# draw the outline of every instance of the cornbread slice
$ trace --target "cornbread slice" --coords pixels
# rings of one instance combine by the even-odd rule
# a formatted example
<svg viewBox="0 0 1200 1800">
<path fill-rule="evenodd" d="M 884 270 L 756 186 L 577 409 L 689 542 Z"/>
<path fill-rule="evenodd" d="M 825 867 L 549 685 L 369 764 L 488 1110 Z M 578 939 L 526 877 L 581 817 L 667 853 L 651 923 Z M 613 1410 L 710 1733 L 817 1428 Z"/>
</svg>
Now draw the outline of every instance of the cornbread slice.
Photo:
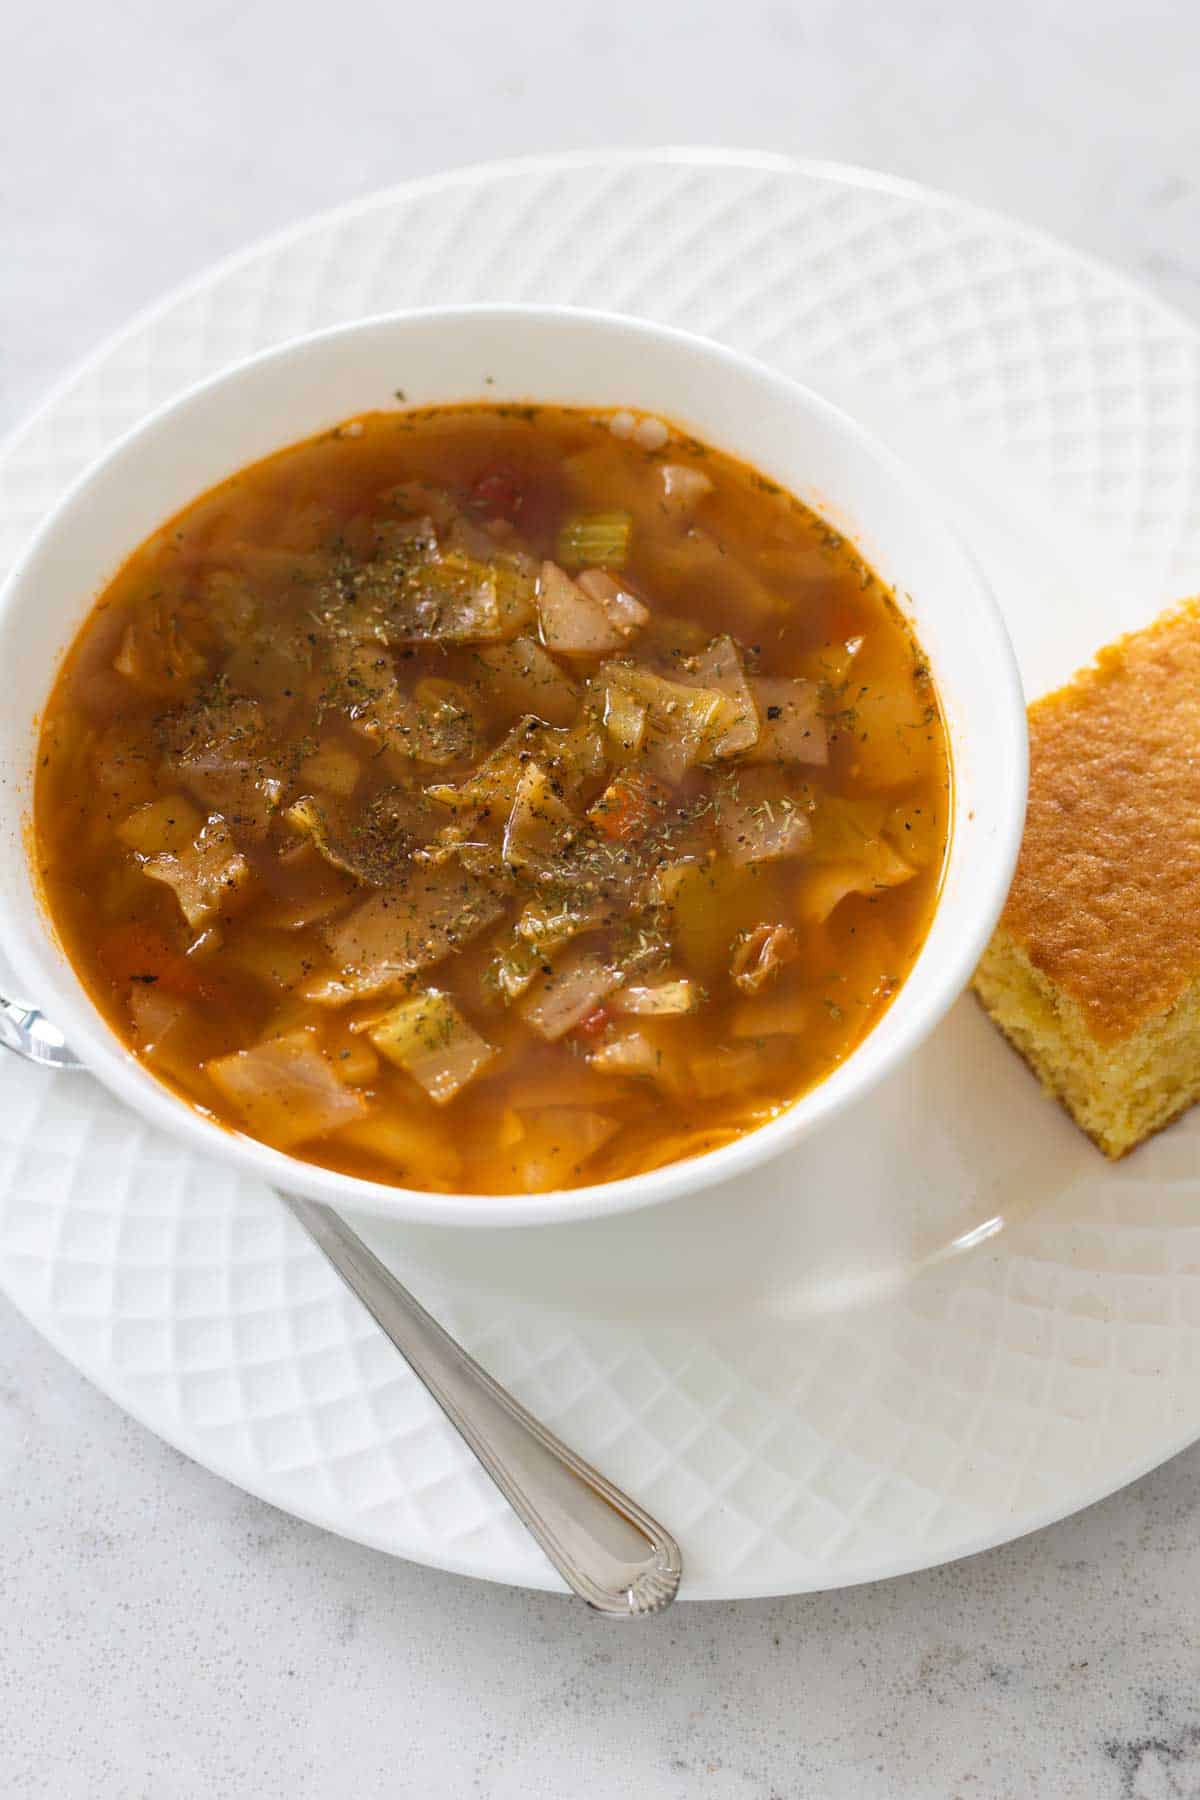
<svg viewBox="0 0 1200 1800">
<path fill-rule="evenodd" d="M 1030 791 L 1026 828 L 1014 883 L 999 925 L 974 977 L 974 987 L 987 1011 L 1041 1080 L 1106 1155 L 1119 1158 L 1200 1097 L 1200 597 L 1101 651 L 1094 664 L 1030 708 Z"/>
</svg>

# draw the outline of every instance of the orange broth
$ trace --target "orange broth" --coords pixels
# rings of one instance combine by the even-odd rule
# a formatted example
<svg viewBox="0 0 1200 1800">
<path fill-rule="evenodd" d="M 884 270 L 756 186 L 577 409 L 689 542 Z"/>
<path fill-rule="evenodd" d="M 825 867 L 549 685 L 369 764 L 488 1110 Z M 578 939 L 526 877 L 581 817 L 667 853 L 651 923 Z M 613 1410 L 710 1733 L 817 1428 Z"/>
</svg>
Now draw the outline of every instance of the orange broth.
<svg viewBox="0 0 1200 1800">
<path fill-rule="evenodd" d="M 531 1191 L 611 1180 L 714 1148 L 778 1115 L 846 1058 L 885 1010 L 919 953 L 936 902 L 946 847 L 950 784 L 947 737 L 929 668 L 891 594 L 849 542 L 752 468 L 655 422 L 552 407 L 479 406 L 365 416 L 245 469 L 190 505 L 135 552 L 100 597 L 66 657 L 43 717 L 33 828 L 48 910 L 74 966 L 110 1026 L 162 1082 L 221 1123 L 318 1164 L 397 1185 L 462 1192 Z"/>
</svg>

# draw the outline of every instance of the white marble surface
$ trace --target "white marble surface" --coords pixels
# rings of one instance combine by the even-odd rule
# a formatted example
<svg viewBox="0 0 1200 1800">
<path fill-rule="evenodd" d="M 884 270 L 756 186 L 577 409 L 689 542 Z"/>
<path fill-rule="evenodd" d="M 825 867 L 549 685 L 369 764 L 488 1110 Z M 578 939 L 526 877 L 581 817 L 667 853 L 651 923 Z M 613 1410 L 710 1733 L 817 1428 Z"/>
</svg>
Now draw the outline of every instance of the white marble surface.
<svg viewBox="0 0 1200 1800">
<path fill-rule="evenodd" d="M 1200 1796 L 1198 1449 L 1078 1518 L 972 1562 L 870 1588 L 802 1600 L 685 1608 L 635 1632 L 602 1627 L 560 1599 L 486 1588 L 391 1561 L 292 1521 L 200 1471 L 119 1414 L 0 1302 L 0 1448 L 5 1536 L 0 1562 L 0 1794 L 71 1800 L 448 1796 L 712 1796 L 714 1800 L 935 1796 L 1142 1800 Z M 137 308 L 216 257 L 313 210 L 418 172 L 538 148 L 705 141 L 812 153 L 890 168 L 1028 217 L 1137 273 L 1186 310 L 1200 315 L 1200 13 L 1175 1 L 1066 0 L 1032 9 L 1003 0 L 815 0 L 714 9 L 679 0 L 413 7 L 123 0 L 102 8 L 48 0 L 7 34 L 0 201 L 0 427 L 17 419 L 64 367 Z"/>
</svg>

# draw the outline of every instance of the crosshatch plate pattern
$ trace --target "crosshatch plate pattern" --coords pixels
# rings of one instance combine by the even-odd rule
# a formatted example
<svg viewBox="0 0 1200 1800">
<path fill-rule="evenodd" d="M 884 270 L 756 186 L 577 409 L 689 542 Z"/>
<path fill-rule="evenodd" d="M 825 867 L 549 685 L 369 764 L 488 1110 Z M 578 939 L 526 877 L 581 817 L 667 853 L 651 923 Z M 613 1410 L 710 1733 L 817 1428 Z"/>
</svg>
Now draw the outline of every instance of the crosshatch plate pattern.
<svg viewBox="0 0 1200 1800">
<path fill-rule="evenodd" d="M 1098 1498 L 1200 1435 L 1200 1128 L 1186 1121 L 1114 1169 L 1101 1163 L 964 999 L 922 1053 L 851 1116 L 746 1182 L 636 1216 L 525 1232 L 462 1233 L 361 1222 L 364 1235 L 504 1383 L 671 1526 L 682 1541 L 690 1597 L 732 1597 L 834 1586 L 930 1564 L 1002 1541 Z M 996 586 L 1031 690 L 1061 676 L 1102 640 L 1200 584 L 1200 337 L 1132 284 L 1031 231 L 923 190 L 851 170 L 756 155 L 685 151 L 536 159 L 416 182 L 315 221 L 220 267 L 136 322 L 70 378 L 0 452 L 0 556 L 6 564 L 73 477 L 150 409 L 232 362 L 292 336 L 375 312 L 447 302 L 520 300 L 601 306 L 696 330 L 768 360 L 854 410 L 938 483 Z M 334 1530 L 416 1560 L 498 1580 L 554 1588 L 558 1580 L 391 1349 L 268 1192 L 152 1133 L 86 1076 L 55 1078 L 6 1058 L 0 1068 L 0 1285 L 78 1367 L 163 1437 L 246 1489 Z"/>
</svg>

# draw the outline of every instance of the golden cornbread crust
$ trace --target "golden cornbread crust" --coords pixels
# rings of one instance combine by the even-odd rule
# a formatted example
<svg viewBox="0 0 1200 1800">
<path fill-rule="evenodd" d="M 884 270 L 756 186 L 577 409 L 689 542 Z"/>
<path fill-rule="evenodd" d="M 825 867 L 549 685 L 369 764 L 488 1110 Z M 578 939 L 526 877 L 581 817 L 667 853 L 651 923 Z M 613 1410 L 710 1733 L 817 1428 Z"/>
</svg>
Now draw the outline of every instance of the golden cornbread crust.
<svg viewBox="0 0 1200 1800">
<path fill-rule="evenodd" d="M 973 984 L 985 1007 L 1051 1092 L 1109 1156 L 1119 1156 L 1179 1113 L 1200 1094 L 1200 600 L 1191 600 L 1100 652 L 1094 664 L 1030 708 L 1030 792 L 1025 834 L 1011 895 Z"/>
<path fill-rule="evenodd" d="M 1200 972 L 1200 599 L 1192 599 L 1141 632 L 1119 639 L 1064 687 L 1030 707 L 1030 787 L 1025 837 L 1001 926 L 1027 953 L 1035 967 L 1078 1002 L 1098 1043 L 1116 1043 L 1173 1002 Z"/>
<path fill-rule="evenodd" d="M 1195 983 L 1174 1005 L 1117 1045 L 1102 1046 L 1089 1033 L 1081 1009 L 1033 966 L 1026 953 L 999 929 L 982 960 L 973 983 L 978 996 L 995 1023 L 1036 1074 L 1046 1092 L 1057 1101 L 1107 1156 L 1117 1159 L 1169 1123 L 1200 1096 L 1200 983 Z"/>
</svg>

